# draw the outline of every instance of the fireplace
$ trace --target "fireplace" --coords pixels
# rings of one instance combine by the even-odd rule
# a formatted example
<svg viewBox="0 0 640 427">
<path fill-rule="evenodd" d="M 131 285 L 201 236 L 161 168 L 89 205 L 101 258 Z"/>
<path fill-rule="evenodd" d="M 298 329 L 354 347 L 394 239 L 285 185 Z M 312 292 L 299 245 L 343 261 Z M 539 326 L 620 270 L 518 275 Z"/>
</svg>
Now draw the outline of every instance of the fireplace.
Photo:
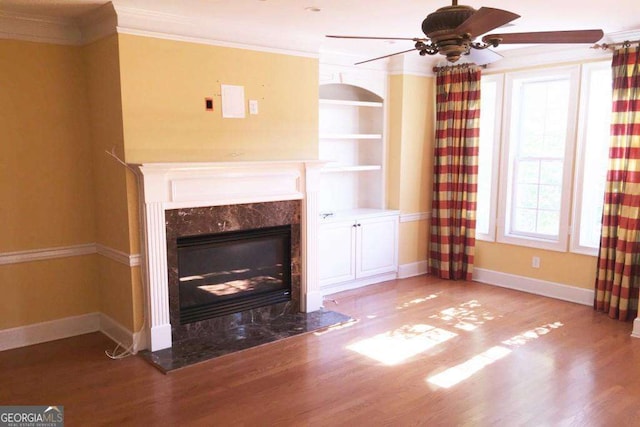
<svg viewBox="0 0 640 427">
<path fill-rule="evenodd" d="M 284 160 L 259 162 L 161 163 L 149 163 L 138 166 L 142 176 L 144 208 L 144 268 L 147 293 L 146 304 L 147 329 L 139 342 L 134 342 L 134 352 L 144 347 L 154 351 L 172 347 L 172 342 L 213 328 L 226 327 L 236 313 L 182 324 L 179 313 L 178 240 L 187 237 L 291 225 L 291 300 L 256 309 L 261 310 L 286 305 L 295 310 L 309 312 L 317 310 L 322 306 L 322 294 L 318 287 L 316 254 L 317 250 L 318 187 L 322 161 L 308 161 Z M 294 215 L 286 214 L 278 205 L 295 202 Z"/>
<path fill-rule="evenodd" d="M 180 323 L 185 324 L 231 314 L 284 302 L 291 301 L 291 225 L 182 237 L 177 239 Z"/>
<path fill-rule="evenodd" d="M 169 311 L 173 341 L 182 341 L 232 328 L 242 319 L 278 312 L 298 312 L 301 308 L 301 202 L 296 200 L 173 209 L 166 211 L 166 234 Z"/>
</svg>

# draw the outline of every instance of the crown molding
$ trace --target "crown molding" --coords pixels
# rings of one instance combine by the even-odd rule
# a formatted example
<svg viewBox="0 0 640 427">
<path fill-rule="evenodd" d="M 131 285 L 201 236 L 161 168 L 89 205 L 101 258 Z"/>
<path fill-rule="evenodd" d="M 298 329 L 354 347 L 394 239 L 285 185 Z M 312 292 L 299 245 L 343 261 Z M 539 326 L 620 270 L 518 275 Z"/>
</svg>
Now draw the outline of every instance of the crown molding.
<svg viewBox="0 0 640 427">
<path fill-rule="evenodd" d="M 0 11 L 0 38 L 68 45 L 85 45 L 115 33 L 127 34 L 179 41 L 297 56 L 319 58 L 318 53 L 310 50 L 281 48 L 264 45 L 257 45 L 220 39 L 218 35 L 213 32 L 211 23 L 205 20 L 135 8 L 119 6 L 110 2 L 75 19 L 65 19 L 25 14 L 13 12 Z"/>
<path fill-rule="evenodd" d="M 210 39 L 208 38 L 185 36 L 177 34 L 136 29 L 117 26 L 117 34 L 124 34 L 168 40 L 215 46 L 249 50 L 269 53 L 273 53 L 300 57 L 319 58 L 318 54 L 312 52 L 293 50 L 262 46 Z"/>
<path fill-rule="evenodd" d="M 215 27 L 209 21 L 171 14 L 135 8 L 113 5 L 114 12 L 117 17 L 117 33 L 157 38 L 178 41 L 226 47 L 297 56 L 318 58 L 318 54 L 310 51 L 280 48 L 264 45 L 257 45 L 221 39 L 211 28 Z"/>
<path fill-rule="evenodd" d="M 504 56 L 500 61 L 487 65 L 486 73 L 509 70 L 567 63 L 606 60 L 611 57 L 611 53 L 600 49 L 595 49 L 588 45 L 538 45 L 534 46 L 516 49 L 510 49 L 499 52 Z"/>
<path fill-rule="evenodd" d="M 114 8 L 113 4 L 109 2 L 96 9 L 81 16 L 75 21 L 82 35 L 82 44 L 89 44 L 110 35 L 115 34 L 117 29 L 118 17 Z"/>
<path fill-rule="evenodd" d="M 620 43 L 626 41 L 636 41 L 640 40 L 640 29 L 633 29 L 635 30 L 620 31 L 606 34 L 602 41 L 605 43 L 610 43 L 608 44 L 616 43 Z"/>
<path fill-rule="evenodd" d="M 43 16 L 26 14 L 4 10 L 0 10 L 0 38 L 28 41 L 68 45 L 78 45 L 82 43 L 82 35 L 79 29 L 73 20 Z"/>
</svg>

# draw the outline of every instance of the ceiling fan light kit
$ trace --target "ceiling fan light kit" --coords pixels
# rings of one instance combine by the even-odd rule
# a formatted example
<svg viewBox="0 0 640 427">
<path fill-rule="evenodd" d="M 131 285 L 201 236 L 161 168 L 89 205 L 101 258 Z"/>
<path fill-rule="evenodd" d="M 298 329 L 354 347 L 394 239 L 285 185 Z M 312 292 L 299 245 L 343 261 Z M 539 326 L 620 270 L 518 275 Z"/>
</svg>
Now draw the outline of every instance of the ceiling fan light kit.
<svg viewBox="0 0 640 427">
<path fill-rule="evenodd" d="M 347 36 L 328 35 L 327 37 L 338 38 L 369 39 L 400 40 L 411 40 L 415 42 L 414 48 L 356 63 L 356 65 L 381 59 L 415 50 L 422 56 L 440 54 L 445 56 L 449 62 L 455 63 L 464 55 L 469 55 L 472 49 L 481 50 L 491 47 L 495 48 L 502 44 L 537 44 L 560 43 L 595 43 L 603 37 L 603 30 L 584 30 L 491 34 L 483 36 L 480 43 L 473 41 L 478 37 L 488 32 L 504 25 L 520 17 L 514 13 L 499 9 L 483 7 L 477 10 L 470 6 L 458 5 L 457 0 L 452 0 L 452 5 L 443 7 L 427 15 L 422 24 L 422 30 L 426 38 Z"/>
</svg>

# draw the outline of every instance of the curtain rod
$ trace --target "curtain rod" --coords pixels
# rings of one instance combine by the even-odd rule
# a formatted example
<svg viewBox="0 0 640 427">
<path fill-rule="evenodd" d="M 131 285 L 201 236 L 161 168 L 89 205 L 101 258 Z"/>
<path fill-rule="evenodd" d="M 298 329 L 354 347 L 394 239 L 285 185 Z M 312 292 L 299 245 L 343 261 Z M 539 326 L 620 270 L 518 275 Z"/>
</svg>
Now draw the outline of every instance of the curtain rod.
<svg viewBox="0 0 640 427">
<path fill-rule="evenodd" d="M 621 47 L 622 48 L 627 48 L 632 47 L 632 45 L 636 44 L 640 47 L 640 40 L 631 41 L 627 40 L 624 40 L 626 41 L 615 43 L 609 43 L 611 44 L 604 43 L 600 44 L 596 44 L 592 47 L 593 49 L 614 50 Z"/>
<path fill-rule="evenodd" d="M 464 68 L 472 68 L 477 67 L 482 69 L 486 68 L 486 64 L 480 65 L 473 63 L 465 63 L 461 64 L 457 64 L 440 66 L 433 67 L 432 70 L 433 72 L 437 72 L 449 69 Z"/>
</svg>

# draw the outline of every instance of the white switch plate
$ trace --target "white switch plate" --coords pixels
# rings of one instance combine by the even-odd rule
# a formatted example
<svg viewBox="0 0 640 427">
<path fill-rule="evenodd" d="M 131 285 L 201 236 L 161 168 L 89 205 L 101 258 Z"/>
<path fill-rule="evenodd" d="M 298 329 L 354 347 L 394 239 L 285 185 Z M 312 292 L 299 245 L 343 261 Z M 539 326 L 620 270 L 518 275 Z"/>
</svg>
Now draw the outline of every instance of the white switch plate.
<svg viewBox="0 0 640 427">
<path fill-rule="evenodd" d="M 249 110 L 250 114 L 255 115 L 259 114 L 258 113 L 258 101 L 256 100 L 249 100 Z"/>
</svg>

